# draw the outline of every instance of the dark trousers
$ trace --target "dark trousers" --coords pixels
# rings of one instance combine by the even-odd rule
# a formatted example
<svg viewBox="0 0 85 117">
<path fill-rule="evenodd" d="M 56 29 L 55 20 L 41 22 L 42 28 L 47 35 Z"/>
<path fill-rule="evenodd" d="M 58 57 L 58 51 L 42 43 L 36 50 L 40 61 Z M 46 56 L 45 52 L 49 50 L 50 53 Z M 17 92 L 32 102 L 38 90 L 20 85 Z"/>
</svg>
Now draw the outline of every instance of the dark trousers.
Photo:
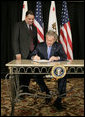
<svg viewBox="0 0 85 117">
<path fill-rule="evenodd" d="M 66 75 L 65 77 L 58 80 L 58 90 L 60 96 L 61 94 L 63 98 L 64 97 L 66 96 L 66 82 L 67 80 Z"/>
<path fill-rule="evenodd" d="M 66 76 L 63 78 L 58 80 L 58 90 L 59 94 L 55 102 L 55 103 L 57 106 L 60 102 L 61 104 L 62 98 L 66 96 L 66 85 L 67 77 Z"/>
<path fill-rule="evenodd" d="M 42 92 L 47 92 L 48 94 L 49 90 L 44 81 L 43 76 L 44 75 L 30 75 L 24 74 L 26 75 L 20 75 L 19 82 L 20 80 L 20 85 L 24 85 L 27 87 L 21 88 L 24 90 L 22 91 L 27 91 L 28 90 L 27 86 L 28 87 L 30 82 L 31 78 L 34 78 L 37 83 L 39 86 Z M 67 80 L 66 76 L 63 78 L 58 80 L 58 89 L 59 95 L 62 95 L 63 96 L 62 97 L 66 96 L 66 80 L 67 82 L 66 78 Z M 63 95 L 61 94 L 63 94 L 65 95 Z"/>
<path fill-rule="evenodd" d="M 29 89 L 28 88 L 31 78 L 35 79 L 35 80 L 39 86 L 42 92 L 47 92 L 45 93 L 49 94 L 49 90 L 44 81 L 43 76 L 44 75 L 30 75 L 24 74 L 26 75 L 20 75 L 19 82 L 20 80 L 20 87 L 22 85 L 26 86 L 21 88 L 23 91 L 23 92 L 27 92 Z"/>
</svg>

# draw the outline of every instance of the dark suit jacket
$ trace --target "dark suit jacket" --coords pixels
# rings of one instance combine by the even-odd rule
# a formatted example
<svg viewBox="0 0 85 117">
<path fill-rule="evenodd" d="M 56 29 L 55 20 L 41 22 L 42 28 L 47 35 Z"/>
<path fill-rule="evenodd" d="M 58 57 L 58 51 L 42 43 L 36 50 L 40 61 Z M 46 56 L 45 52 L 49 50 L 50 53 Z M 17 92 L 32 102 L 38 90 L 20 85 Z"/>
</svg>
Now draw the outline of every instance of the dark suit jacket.
<svg viewBox="0 0 85 117">
<path fill-rule="evenodd" d="M 14 55 L 14 59 L 16 54 L 21 54 L 22 55 L 22 59 L 26 59 L 28 57 L 30 44 L 31 38 L 31 36 L 29 30 L 25 21 L 21 21 L 23 22 L 20 22 L 16 24 L 13 32 L 12 43 L 13 47 L 12 45 L 13 49 Z M 32 26 L 33 32 L 33 41 L 35 48 L 37 44 L 37 31 L 36 27 Z"/>
<path fill-rule="evenodd" d="M 67 57 L 65 53 L 61 44 L 57 42 L 55 42 L 52 46 L 50 58 L 52 56 L 57 56 L 55 57 L 59 56 L 60 57 L 60 61 L 68 60 L 67 59 Z M 41 59 L 48 59 L 47 54 L 47 46 L 45 42 L 41 42 L 43 43 L 39 43 L 34 51 L 32 52 L 31 57 L 37 54 L 37 55 L 41 57 Z"/>
</svg>

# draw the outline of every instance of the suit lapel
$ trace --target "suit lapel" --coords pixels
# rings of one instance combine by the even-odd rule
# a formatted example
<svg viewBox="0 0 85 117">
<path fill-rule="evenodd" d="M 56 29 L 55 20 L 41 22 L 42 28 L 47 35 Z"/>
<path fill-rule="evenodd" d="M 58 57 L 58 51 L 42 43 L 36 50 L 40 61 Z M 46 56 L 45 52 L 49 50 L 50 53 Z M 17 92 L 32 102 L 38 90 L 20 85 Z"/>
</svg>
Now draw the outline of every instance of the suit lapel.
<svg viewBox="0 0 85 117">
<path fill-rule="evenodd" d="M 52 47 L 50 55 L 51 56 L 55 55 L 54 54 L 54 47 Z"/>
<path fill-rule="evenodd" d="M 54 56 L 54 54 L 56 50 L 55 43 L 54 43 L 52 47 L 50 56 Z"/>
<path fill-rule="evenodd" d="M 28 34 L 29 34 L 29 30 L 25 21 L 23 21 L 23 24 L 25 29 Z"/>
<path fill-rule="evenodd" d="M 47 50 L 47 46 L 45 42 L 44 45 L 44 46 L 43 50 L 45 58 L 46 60 L 48 57 Z"/>
</svg>

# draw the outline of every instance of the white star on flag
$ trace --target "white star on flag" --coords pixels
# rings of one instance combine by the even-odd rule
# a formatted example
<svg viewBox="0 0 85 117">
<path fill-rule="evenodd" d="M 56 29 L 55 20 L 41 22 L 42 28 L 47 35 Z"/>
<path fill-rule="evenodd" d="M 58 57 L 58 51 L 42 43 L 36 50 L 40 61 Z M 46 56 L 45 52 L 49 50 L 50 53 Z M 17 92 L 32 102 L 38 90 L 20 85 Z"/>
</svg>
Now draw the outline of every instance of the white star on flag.
<svg viewBox="0 0 85 117">
<path fill-rule="evenodd" d="M 23 3 L 22 16 L 22 21 L 25 20 L 25 15 L 28 10 L 28 8 L 27 1 L 24 1 Z"/>
<path fill-rule="evenodd" d="M 41 1 L 37 1 L 36 4 L 36 10 L 35 15 L 34 24 L 37 29 L 38 41 L 39 43 L 44 41 L 44 26 L 43 19 L 42 10 L 42 6 Z"/>
</svg>

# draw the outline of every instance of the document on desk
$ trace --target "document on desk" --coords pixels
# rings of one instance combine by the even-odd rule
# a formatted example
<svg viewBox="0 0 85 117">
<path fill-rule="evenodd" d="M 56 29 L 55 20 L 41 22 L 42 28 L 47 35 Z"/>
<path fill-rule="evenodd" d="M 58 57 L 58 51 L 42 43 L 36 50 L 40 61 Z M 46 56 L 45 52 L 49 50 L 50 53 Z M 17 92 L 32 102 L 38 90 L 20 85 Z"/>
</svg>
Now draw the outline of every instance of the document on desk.
<svg viewBox="0 0 85 117">
<path fill-rule="evenodd" d="M 39 60 L 32 60 L 35 62 L 44 63 L 51 62 L 48 60 L 43 59 Z"/>
</svg>

